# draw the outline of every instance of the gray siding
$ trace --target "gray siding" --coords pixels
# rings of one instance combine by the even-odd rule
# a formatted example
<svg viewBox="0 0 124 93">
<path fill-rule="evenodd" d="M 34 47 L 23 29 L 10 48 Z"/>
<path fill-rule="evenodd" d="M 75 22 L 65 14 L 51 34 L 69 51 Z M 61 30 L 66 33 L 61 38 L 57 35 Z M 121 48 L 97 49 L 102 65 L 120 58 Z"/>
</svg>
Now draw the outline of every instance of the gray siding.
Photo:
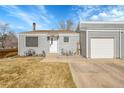
<svg viewBox="0 0 124 93">
<path fill-rule="evenodd" d="M 49 52 L 49 42 L 47 40 L 47 36 L 43 35 L 36 35 L 24 34 L 20 34 L 19 37 L 19 42 L 18 49 L 18 53 L 20 56 L 24 56 L 24 52 L 30 49 L 31 49 L 35 50 L 36 54 L 41 54 L 43 50 L 47 53 Z M 26 37 L 27 36 L 35 36 L 33 37 L 38 36 L 38 47 L 26 47 L 26 39 L 25 41 Z"/>
<path fill-rule="evenodd" d="M 59 34 L 58 45 L 57 44 L 58 48 L 58 53 L 61 53 L 61 49 L 62 49 L 66 52 L 70 51 L 75 52 L 76 52 L 77 48 L 77 43 L 79 43 L 79 34 L 77 33 L 75 34 Z M 68 36 L 69 38 L 69 42 L 64 42 L 64 36 Z"/>
<path fill-rule="evenodd" d="M 121 37 L 121 46 L 122 44 L 121 49 L 121 55 L 124 59 L 124 32 L 122 32 L 121 35 L 122 39 Z"/>
<path fill-rule="evenodd" d="M 91 38 L 114 38 L 114 57 L 116 58 L 120 58 L 120 56 L 124 58 L 124 22 L 109 22 L 111 21 L 107 22 L 103 21 L 102 22 L 98 21 L 88 21 L 80 23 L 79 27 L 80 31 L 87 31 L 88 33 L 88 43 L 86 42 L 87 43 L 82 42 L 85 41 L 81 39 L 85 39 L 87 38 L 83 38 L 87 36 L 83 36 L 82 32 L 80 36 L 81 42 L 81 54 L 84 55 L 82 52 L 84 48 L 85 50 L 84 46 L 87 46 L 84 44 L 88 44 L 88 57 L 91 57 Z M 120 30 L 122 31 L 121 36 L 121 44 L 120 43 Z M 121 50 L 120 48 L 120 44 L 121 46 Z M 121 51 L 121 55 L 120 53 L 120 49 Z"/>
<path fill-rule="evenodd" d="M 86 33 L 87 32 L 83 31 L 81 32 L 80 33 L 80 54 L 84 57 L 86 57 Z"/>
<path fill-rule="evenodd" d="M 96 21 L 97 22 L 93 21 L 95 22 L 91 21 L 89 22 L 84 22 L 80 23 L 80 28 L 81 30 L 86 29 L 91 29 L 91 30 L 95 29 L 93 30 L 98 29 L 103 29 L 101 30 L 106 29 L 106 30 L 109 29 L 109 30 L 112 29 L 110 30 L 117 29 L 115 30 L 122 28 L 120 29 L 124 29 L 124 22 L 102 22 L 98 21 L 100 22 Z"/>
<path fill-rule="evenodd" d="M 98 31 L 100 32 L 96 31 L 98 32 L 92 31 L 88 33 L 88 57 L 91 57 L 91 44 L 90 46 L 91 42 L 91 38 L 114 38 L 115 42 L 114 40 L 114 56 L 115 58 L 119 58 L 120 56 L 119 49 L 120 51 L 120 45 L 119 47 L 120 43 L 119 44 L 120 41 L 119 34 L 120 36 L 119 32 L 111 32 L 107 31 L 103 32 Z"/>
<path fill-rule="evenodd" d="M 50 44 L 48 40 L 47 39 L 47 34 L 20 34 L 19 36 L 18 51 L 18 55 L 23 56 L 24 56 L 24 52 L 30 49 L 31 49 L 35 50 L 36 54 L 41 54 L 43 50 L 47 53 L 45 54 L 49 53 Z M 68 51 L 76 52 L 77 50 L 77 43 L 79 43 L 79 33 L 70 34 L 69 32 L 69 34 L 65 33 L 66 34 L 59 34 L 59 39 L 57 41 L 57 49 L 58 53 L 62 53 L 61 52 L 62 47 L 64 50 L 65 51 L 69 52 Z M 38 47 L 26 47 L 26 36 L 30 36 L 34 37 L 38 36 Z M 64 36 L 68 36 L 69 38 L 69 42 L 64 42 Z"/>
</svg>

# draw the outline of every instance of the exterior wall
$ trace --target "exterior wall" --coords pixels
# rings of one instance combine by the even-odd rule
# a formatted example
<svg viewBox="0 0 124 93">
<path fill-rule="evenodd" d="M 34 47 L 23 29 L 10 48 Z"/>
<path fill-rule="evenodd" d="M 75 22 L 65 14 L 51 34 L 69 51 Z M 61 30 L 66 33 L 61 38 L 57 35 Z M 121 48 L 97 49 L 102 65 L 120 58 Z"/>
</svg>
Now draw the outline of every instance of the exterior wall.
<svg viewBox="0 0 124 93">
<path fill-rule="evenodd" d="M 124 58 L 124 32 L 122 32 L 121 35 L 121 57 Z"/>
<path fill-rule="evenodd" d="M 18 43 L 19 41 L 18 46 L 18 55 L 23 56 L 24 56 L 24 52 L 30 49 L 31 49 L 35 50 L 36 54 L 41 54 L 43 50 L 47 53 L 45 54 L 49 53 L 50 44 L 48 40 L 47 39 L 47 34 L 20 34 L 19 36 Z M 64 51 L 68 51 L 66 52 L 71 51 L 76 52 L 77 50 L 77 43 L 79 43 L 79 33 L 74 33 L 72 34 L 68 33 L 70 34 L 64 33 L 66 34 L 59 34 L 59 39 L 57 41 L 57 49 L 58 53 L 61 53 L 61 50 L 63 47 Z M 34 37 L 38 36 L 38 47 L 26 47 L 26 39 L 25 41 L 26 37 L 27 36 L 36 36 Z M 64 42 L 64 36 L 69 36 L 69 42 Z"/>
<path fill-rule="evenodd" d="M 119 58 L 120 56 L 120 39 L 119 34 L 120 36 L 119 32 L 115 32 L 109 31 L 110 30 L 103 32 L 105 31 L 99 31 L 101 30 L 97 31 L 89 31 L 88 34 L 88 57 L 91 57 L 91 38 L 114 38 L 115 42 L 114 40 L 114 58 Z"/>
<path fill-rule="evenodd" d="M 84 57 L 86 57 L 86 31 L 82 31 L 81 33 L 80 31 L 80 54 Z"/>
<path fill-rule="evenodd" d="M 120 29 L 124 29 L 124 22 L 116 22 L 112 21 L 114 22 L 107 21 L 109 22 L 105 21 L 84 21 L 80 22 L 80 29 L 82 30 L 86 28 L 89 29 L 93 30 L 94 28 L 94 30 L 97 29 L 95 30 L 101 29 L 105 30 L 110 29 L 108 30 L 112 29 L 110 30 L 116 29 L 114 30 Z"/>
<path fill-rule="evenodd" d="M 47 40 L 47 34 L 20 34 L 19 37 L 18 50 L 18 55 L 23 56 L 24 56 L 24 52 L 30 49 L 31 49 L 35 50 L 36 54 L 41 54 L 43 50 L 47 53 L 49 52 L 49 42 Z M 26 41 L 25 43 L 26 39 L 25 41 L 26 37 L 27 36 L 38 36 L 38 47 L 26 47 Z"/>
<path fill-rule="evenodd" d="M 71 51 L 72 52 L 76 52 L 77 50 L 77 43 L 79 43 L 79 33 L 69 34 L 65 33 L 67 34 L 59 34 L 58 45 L 57 44 L 58 48 L 58 53 L 62 53 L 61 52 L 62 49 L 67 52 Z M 64 42 L 64 36 L 69 36 L 69 42 Z"/>
</svg>

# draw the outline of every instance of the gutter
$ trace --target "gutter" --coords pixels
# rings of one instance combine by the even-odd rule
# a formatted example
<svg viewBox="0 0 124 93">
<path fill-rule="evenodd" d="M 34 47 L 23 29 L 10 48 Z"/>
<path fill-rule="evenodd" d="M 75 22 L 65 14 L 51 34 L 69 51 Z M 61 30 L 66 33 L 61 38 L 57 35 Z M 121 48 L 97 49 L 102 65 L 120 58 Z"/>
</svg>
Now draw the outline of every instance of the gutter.
<svg viewBox="0 0 124 93">
<path fill-rule="evenodd" d="M 88 30 L 86 30 L 86 58 L 88 58 Z"/>
<path fill-rule="evenodd" d="M 120 45 L 119 43 L 120 47 L 120 53 L 119 51 L 120 55 L 120 60 L 122 58 L 121 51 L 121 28 L 119 32 L 120 42 L 119 41 Z"/>
</svg>

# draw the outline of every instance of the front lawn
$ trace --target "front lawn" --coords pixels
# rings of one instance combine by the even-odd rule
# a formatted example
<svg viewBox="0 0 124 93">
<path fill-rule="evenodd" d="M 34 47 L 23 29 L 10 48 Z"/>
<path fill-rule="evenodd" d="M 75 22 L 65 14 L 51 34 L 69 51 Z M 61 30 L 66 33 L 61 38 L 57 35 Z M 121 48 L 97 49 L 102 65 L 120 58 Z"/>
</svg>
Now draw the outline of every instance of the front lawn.
<svg viewBox="0 0 124 93">
<path fill-rule="evenodd" d="M 14 88 L 18 87 L 19 88 L 63 88 L 70 87 L 68 88 L 76 87 L 74 83 L 70 72 L 69 67 L 67 63 L 45 63 L 39 62 L 43 59 L 39 57 L 23 57 L 21 58 L 8 58 L 0 59 L 0 87 Z"/>
</svg>

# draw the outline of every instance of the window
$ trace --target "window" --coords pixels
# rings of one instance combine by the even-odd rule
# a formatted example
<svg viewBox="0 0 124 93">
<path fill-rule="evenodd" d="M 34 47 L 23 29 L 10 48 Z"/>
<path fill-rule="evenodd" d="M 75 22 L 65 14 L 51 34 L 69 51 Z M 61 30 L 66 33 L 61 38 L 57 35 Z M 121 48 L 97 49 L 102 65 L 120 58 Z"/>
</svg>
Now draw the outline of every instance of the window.
<svg viewBox="0 0 124 93">
<path fill-rule="evenodd" d="M 38 47 L 38 37 L 26 37 L 26 47 Z"/>
<path fill-rule="evenodd" d="M 65 36 L 67 37 L 64 37 L 64 42 L 69 42 L 69 37 Z"/>
</svg>

